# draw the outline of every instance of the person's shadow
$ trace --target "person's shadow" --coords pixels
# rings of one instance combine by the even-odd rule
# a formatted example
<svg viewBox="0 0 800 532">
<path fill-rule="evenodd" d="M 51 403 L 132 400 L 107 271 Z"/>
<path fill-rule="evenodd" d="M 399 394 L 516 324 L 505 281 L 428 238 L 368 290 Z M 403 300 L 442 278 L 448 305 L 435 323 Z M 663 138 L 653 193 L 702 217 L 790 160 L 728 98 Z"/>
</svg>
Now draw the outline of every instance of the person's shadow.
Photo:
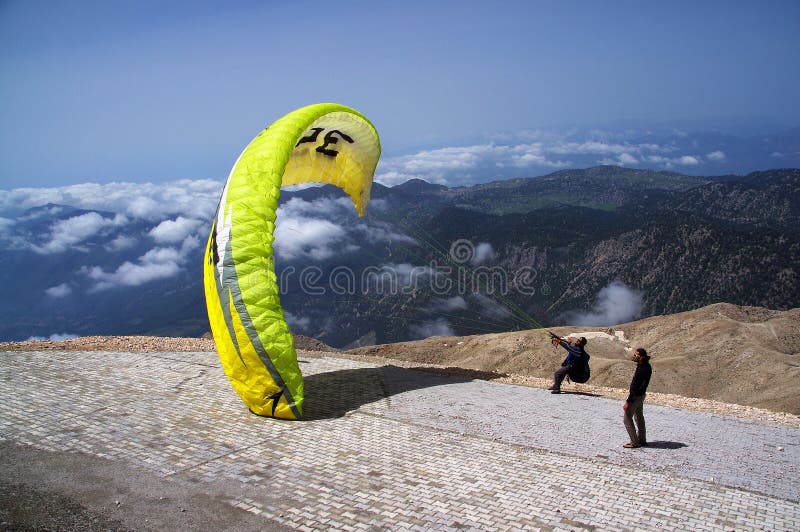
<svg viewBox="0 0 800 532">
<path fill-rule="evenodd" d="M 600 397 L 600 395 L 593 393 L 589 392 L 575 391 L 568 391 L 562 390 L 561 389 L 560 394 L 565 395 L 576 395 L 592 397 Z"/>
<path fill-rule="evenodd" d="M 685 443 L 668 441 L 649 441 L 646 448 L 657 449 L 671 449 L 669 450 L 679 449 L 687 446 Z"/>
<path fill-rule="evenodd" d="M 407 391 L 448 384 L 467 382 L 475 379 L 488 380 L 504 377 L 504 374 L 459 368 L 431 368 L 425 367 L 403 368 L 391 365 L 386 366 L 341 370 L 304 376 L 304 411 L 302 420 L 318 420 L 342 417 L 364 405 Z"/>
</svg>

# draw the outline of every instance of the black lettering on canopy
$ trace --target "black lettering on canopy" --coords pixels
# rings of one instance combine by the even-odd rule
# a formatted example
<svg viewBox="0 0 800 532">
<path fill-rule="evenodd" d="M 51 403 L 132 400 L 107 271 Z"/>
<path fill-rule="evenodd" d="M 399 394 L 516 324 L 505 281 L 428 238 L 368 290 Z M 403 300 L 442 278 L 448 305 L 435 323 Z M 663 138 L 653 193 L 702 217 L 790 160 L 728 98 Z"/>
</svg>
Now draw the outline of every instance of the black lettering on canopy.
<svg viewBox="0 0 800 532">
<path fill-rule="evenodd" d="M 272 418 L 273 416 L 274 418 L 276 409 L 284 391 L 282 389 L 270 396 L 266 398 L 269 400 L 272 400 Z"/>
<path fill-rule="evenodd" d="M 338 143 L 340 139 L 348 143 L 354 143 L 354 140 L 348 135 L 338 130 L 330 130 L 323 138 L 323 144 L 317 147 L 315 151 L 324 155 L 332 157 L 336 157 L 340 151 L 328 148 L 329 146 Z M 325 129 L 317 127 L 311 129 L 309 134 L 301 138 L 297 143 L 295 147 L 299 146 L 300 144 L 307 143 L 317 142 L 320 134 Z"/>
<path fill-rule="evenodd" d="M 325 141 L 323 145 L 316 148 L 316 151 L 328 156 L 336 157 L 339 152 L 337 150 L 325 149 L 331 144 L 337 144 L 339 140 L 335 135 L 337 135 L 343 140 L 349 143 L 354 143 L 354 140 L 346 134 L 338 130 L 332 130 L 325 135 L 324 140 Z"/>
<path fill-rule="evenodd" d="M 311 131 L 314 132 L 302 138 L 297 142 L 296 147 L 303 143 L 314 142 L 316 141 L 319 135 L 325 128 L 312 128 Z"/>
</svg>

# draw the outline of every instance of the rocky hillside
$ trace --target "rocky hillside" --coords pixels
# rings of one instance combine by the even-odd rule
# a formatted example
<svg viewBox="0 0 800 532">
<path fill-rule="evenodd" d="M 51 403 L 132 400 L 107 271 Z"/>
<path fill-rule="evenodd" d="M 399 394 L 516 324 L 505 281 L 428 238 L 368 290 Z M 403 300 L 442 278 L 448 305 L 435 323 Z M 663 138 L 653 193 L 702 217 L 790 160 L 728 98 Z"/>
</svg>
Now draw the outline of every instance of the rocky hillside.
<svg viewBox="0 0 800 532">
<path fill-rule="evenodd" d="M 697 212 L 707 217 L 739 224 L 769 227 L 796 231 L 800 224 L 800 171 L 788 169 L 765 172 L 756 172 L 737 180 L 713 183 L 689 190 L 684 193 L 671 195 L 665 206 L 678 211 Z"/>
<path fill-rule="evenodd" d="M 604 210 L 608 210 L 633 202 L 649 191 L 680 192 L 728 178 L 727 176 L 713 178 L 692 176 L 670 172 L 623 168 L 612 166 L 599 166 L 586 169 L 562 170 L 536 179 L 514 179 L 437 191 L 452 205 L 469 210 L 495 214 L 523 213 L 557 204 L 576 205 Z"/>
</svg>

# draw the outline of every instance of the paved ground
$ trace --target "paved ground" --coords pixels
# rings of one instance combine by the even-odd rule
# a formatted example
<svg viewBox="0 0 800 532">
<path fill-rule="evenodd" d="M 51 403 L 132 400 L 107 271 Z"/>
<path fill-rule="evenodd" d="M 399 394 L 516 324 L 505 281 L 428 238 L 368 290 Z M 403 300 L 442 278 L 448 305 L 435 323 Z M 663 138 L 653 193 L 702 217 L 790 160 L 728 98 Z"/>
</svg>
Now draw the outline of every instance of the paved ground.
<svg viewBox="0 0 800 532">
<path fill-rule="evenodd" d="M 213 353 L 0 352 L 0 528 L 14 528 L 17 519 L 35 525 L 52 512 L 66 512 L 63 523 L 96 523 L 96 528 L 359 529 L 741 529 L 800 530 L 800 430 L 707 414 L 645 405 L 652 448 L 625 451 L 620 402 L 582 395 L 553 395 L 538 389 L 438 376 L 425 372 L 301 354 L 301 366 L 306 376 L 307 421 L 291 422 L 255 417 L 237 400 Z"/>
</svg>

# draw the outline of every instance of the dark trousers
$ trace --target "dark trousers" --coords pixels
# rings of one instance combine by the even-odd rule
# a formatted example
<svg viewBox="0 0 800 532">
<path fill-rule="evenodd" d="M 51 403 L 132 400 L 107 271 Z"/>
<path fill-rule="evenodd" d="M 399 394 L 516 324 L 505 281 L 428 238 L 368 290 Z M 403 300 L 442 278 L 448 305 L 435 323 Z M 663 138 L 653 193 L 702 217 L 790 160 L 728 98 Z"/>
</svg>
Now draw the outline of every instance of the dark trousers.
<svg viewBox="0 0 800 532">
<path fill-rule="evenodd" d="M 554 387 L 558 389 L 561 385 L 562 382 L 568 374 L 571 368 L 570 366 L 563 366 L 557 370 L 554 374 Z"/>
<path fill-rule="evenodd" d="M 629 404 L 628 408 L 624 413 L 624 423 L 631 442 L 639 445 L 646 443 L 646 435 L 645 420 L 643 414 L 643 403 L 646 396 L 642 395 L 633 399 Z M 638 432 L 638 436 L 634 424 L 634 419 Z"/>
</svg>

